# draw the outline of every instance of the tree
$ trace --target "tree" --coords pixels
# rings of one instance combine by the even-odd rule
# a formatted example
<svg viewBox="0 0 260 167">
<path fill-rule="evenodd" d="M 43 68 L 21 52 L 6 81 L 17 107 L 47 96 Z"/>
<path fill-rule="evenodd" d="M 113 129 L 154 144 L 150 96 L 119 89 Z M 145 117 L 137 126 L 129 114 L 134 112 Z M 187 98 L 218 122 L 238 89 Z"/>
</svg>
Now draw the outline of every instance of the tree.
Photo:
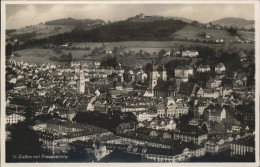
<svg viewBox="0 0 260 167">
<path fill-rule="evenodd" d="M 86 161 L 88 158 L 87 153 L 84 146 L 82 144 L 76 143 L 72 143 L 74 144 L 69 144 L 70 148 L 70 150 L 68 152 L 68 159 L 71 161 L 77 161 L 75 162 Z"/>
<path fill-rule="evenodd" d="M 39 141 L 39 138 L 37 133 L 28 126 L 30 125 L 26 122 L 18 122 L 20 123 L 14 125 L 10 128 L 11 134 L 11 140 L 6 143 L 6 155 L 7 161 L 13 161 L 13 155 L 38 155 L 42 153 L 42 142 Z"/>
<path fill-rule="evenodd" d="M 162 49 L 158 52 L 159 59 L 160 58 L 161 59 L 165 56 L 166 52 L 166 50 Z"/>
<path fill-rule="evenodd" d="M 237 32 L 238 31 L 237 28 L 231 26 L 227 31 L 233 35 L 236 36 L 234 35 L 238 35 Z"/>
<path fill-rule="evenodd" d="M 67 59 L 68 57 L 68 62 L 71 62 L 72 60 L 72 54 L 73 53 L 69 52 L 68 56 Z"/>
<path fill-rule="evenodd" d="M 6 58 L 7 60 L 11 57 L 12 53 L 13 47 L 9 42 L 6 46 Z"/>
</svg>

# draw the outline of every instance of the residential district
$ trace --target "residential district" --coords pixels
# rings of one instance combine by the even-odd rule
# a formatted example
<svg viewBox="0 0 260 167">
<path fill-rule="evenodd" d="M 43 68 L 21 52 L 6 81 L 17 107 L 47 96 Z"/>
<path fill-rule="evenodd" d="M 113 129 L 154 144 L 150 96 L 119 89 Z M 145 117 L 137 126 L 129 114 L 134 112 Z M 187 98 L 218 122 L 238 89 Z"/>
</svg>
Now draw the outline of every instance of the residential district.
<svg viewBox="0 0 260 167">
<path fill-rule="evenodd" d="M 169 77 L 169 73 L 165 68 L 164 60 L 160 62 L 152 61 L 150 71 L 145 73 L 144 67 L 136 65 L 132 68 L 123 68 L 119 62 L 116 67 L 102 67 L 100 61 L 72 61 L 70 66 L 65 66 L 50 64 L 36 64 L 10 59 L 6 63 L 6 138 L 7 142 L 12 140 L 12 126 L 30 120 L 30 127 L 37 135 L 42 148 L 49 151 L 49 155 L 67 155 L 71 153 L 71 148 L 82 148 L 89 160 L 95 162 L 104 160 L 115 152 L 127 153 L 127 155 L 138 155 L 147 160 L 158 162 L 177 162 L 198 161 L 206 157 L 227 155 L 241 158 L 249 156 L 255 157 L 255 122 L 254 100 L 255 95 L 254 86 L 247 86 L 248 74 L 243 71 L 234 71 L 229 83 L 224 82 L 227 68 L 224 63 L 218 63 L 213 67 L 206 64 L 191 64 L 176 67 L 172 72 L 174 77 Z M 206 80 L 204 85 L 190 79 L 196 74 L 200 74 L 212 72 L 216 75 Z M 199 51 L 181 51 L 181 57 L 198 57 Z"/>
</svg>

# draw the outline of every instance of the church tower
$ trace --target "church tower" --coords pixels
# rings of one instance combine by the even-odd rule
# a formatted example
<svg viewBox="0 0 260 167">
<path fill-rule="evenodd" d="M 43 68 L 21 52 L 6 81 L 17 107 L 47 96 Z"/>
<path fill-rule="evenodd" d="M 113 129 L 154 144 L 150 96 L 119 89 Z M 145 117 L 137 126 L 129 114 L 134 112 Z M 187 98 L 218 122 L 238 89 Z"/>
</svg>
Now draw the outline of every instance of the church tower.
<svg viewBox="0 0 260 167">
<path fill-rule="evenodd" d="M 158 79 L 157 75 L 157 71 L 155 70 L 154 63 L 153 63 L 152 67 L 152 71 L 150 75 L 150 79 L 149 88 L 153 90 L 154 88 L 157 84 L 157 79 Z"/>
<path fill-rule="evenodd" d="M 85 93 L 85 79 L 84 72 L 81 67 L 81 63 L 80 65 L 80 70 L 79 74 L 80 72 L 79 81 L 79 92 L 81 93 Z"/>
<path fill-rule="evenodd" d="M 163 61 L 163 69 L 161 73 L 161 78 L 163 81 L 167 81 L 167 74 L 164 64 L 164 58 Z"/>
</svg>

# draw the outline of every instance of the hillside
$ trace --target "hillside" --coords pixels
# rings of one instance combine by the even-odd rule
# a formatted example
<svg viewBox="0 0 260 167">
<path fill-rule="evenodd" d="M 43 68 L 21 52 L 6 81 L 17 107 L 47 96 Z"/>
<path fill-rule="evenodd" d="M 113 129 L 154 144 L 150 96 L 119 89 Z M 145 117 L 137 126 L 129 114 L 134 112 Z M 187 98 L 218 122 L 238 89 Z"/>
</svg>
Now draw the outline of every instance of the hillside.
<svg viewBox="0 0 260 167">
<path fill-rule="evenodd" d="M 56 20 L 48 21 L 44 24 L 45 23 L 41 23 L 37 25 L 32 25 L 23 27 L 18 29 L 6 30 L 7 39 L 8 39 L 12 40 L 17 39 L 20 41 L 25 41 L 29 39 L 40 39 L 60 34 L 71 32 L 73 29 L 78 28 L 86 30 L 88 30 L 99 27 L 105 24 L 106 23 L 102 20 L 94 20 L 88 19 L 80 20 L 69 18 L 65 18 L 67 19 L 60 19 Z"/>
<path fill-rule="evenodd" d="M 230 41 L 235 39 L 235 36 L 233 36 L 228 32 L 225 30 L 210 29 L 208 28 L 196 27 L 191 25 L 187 25 L 182 29 L 176 32 L 172 35 L 175 39 L 185 39 L 185 38 L 189 40 L 190 39 L 197 40 L 195 39 L 202 41 L 207 40 L 203 37 L 198 35 L 199 33 L 204 32 L 208 35 L 209 35 L 212 37 L 208 40 L 214 40 L 220 38 L 221 38 L 225 39 L 226 43 L 229 43 Z M 254 32 L 243 31 L 239 31 L 238 34 L 239 34 L 241 38 L 246 39 L 252 40 L 254 36 Z"/>
<path fill-rule="evenodd" d="M 240 18 L 226 17 L 228 18 L 218 19 L 220 20 L 211 21 L 211 23 L 216 25 L 217 24 L 221 25 L 222 26 L 226 26 L 230 27 L 231 26 L 240 28 L 244 27 L 245 28 L 254 28 L 254 20 L 247 20 Z"/>
<path fill-rule="evenodd" d="M 136 16 L 134 17 L 128 18 L 129 21 L 134 22 L 151 22 L 163 20 L 180 20 L 187 23 L 191 23 L 193 20 L 188 19 L 183 17 L 173 17 L 169 16 L 167 17 L 163 16 L 159 16 L 155 15 L 156 16 L 148 16 L 140 17 Z"/>
<path fill-rule="evenodd" d="M 73 42 L 105 42 L 128 41 L 145 41 L 163 40 L 163 41 L 171 39 L 171 34 L 183 28 L 188 24 L 181 21 L 171 20 L 160 20 L 152 22 L 147 22 L 139 23 L 141 22 L 122 21 L 109 24 L 93 29 L 87 31 L 83 29 L 71 31 L 73 32 L 53 36 L 48 39 L 34 41 L 31 43 L 35 44 L 40 43 L 38 44 L 45 43 L 48 41 L 53 41 L 57 44 L 63 44 L 65 38 Z"/>
<path fill-rule="evenodd" d="M 95 20 L 89 19 L 79 19 L 67 18 L 63 18 L 65 19 L 61 19 L 49 21 L 45 22 L 45 25 L 67 25 L 78 26 L 87 27 L 91 27 L 99 25 L 104 25 L 105 23 L 104 21 L 99 19 Z"/>
</svg>

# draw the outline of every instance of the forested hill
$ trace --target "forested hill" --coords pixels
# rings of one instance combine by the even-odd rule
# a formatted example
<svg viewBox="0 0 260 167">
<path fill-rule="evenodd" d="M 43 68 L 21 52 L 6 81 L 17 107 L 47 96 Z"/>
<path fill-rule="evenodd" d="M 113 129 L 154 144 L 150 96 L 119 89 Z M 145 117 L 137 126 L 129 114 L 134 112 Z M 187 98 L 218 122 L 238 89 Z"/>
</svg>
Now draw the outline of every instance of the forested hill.
<svg viewBox="0 0 260 167">
<path fill-rule="evenodd" d="M 45 25 L 68 25 L 79 26 L 83 26 L 100 25 L 104 25 L 105 23 L 105 21 L 98 19 L 94 20 L 90 19 L 77 19 L 69 18 L 65 18 L 63 19 L 53 20 L 45 22 Z"/>
<path fill-rule="evenodd" d="M 89 30 L 79 29 L 75 29 L 71 32 L 63 34 L 56 35 L 51 37 L 39 40 L 34 40 L 33 43 L 38 44 L 43 43 L 48 41 L 52 41 L 56 44 L 60 44 L 64 43 L 64 39 L 74 42 L 104 42 L 127 41 L 137 41 L 160 40 L 169 40 L 172 34 L 177 31 L 181 29 L 187 24 L 189 24 L 179 20 L 168 19 L 170 20 L 160 20 L 152 22 L 145 22 L 139 23 L 141 22 L 122 21 L 109 24 L 93 29 Z"/>
</svg>

